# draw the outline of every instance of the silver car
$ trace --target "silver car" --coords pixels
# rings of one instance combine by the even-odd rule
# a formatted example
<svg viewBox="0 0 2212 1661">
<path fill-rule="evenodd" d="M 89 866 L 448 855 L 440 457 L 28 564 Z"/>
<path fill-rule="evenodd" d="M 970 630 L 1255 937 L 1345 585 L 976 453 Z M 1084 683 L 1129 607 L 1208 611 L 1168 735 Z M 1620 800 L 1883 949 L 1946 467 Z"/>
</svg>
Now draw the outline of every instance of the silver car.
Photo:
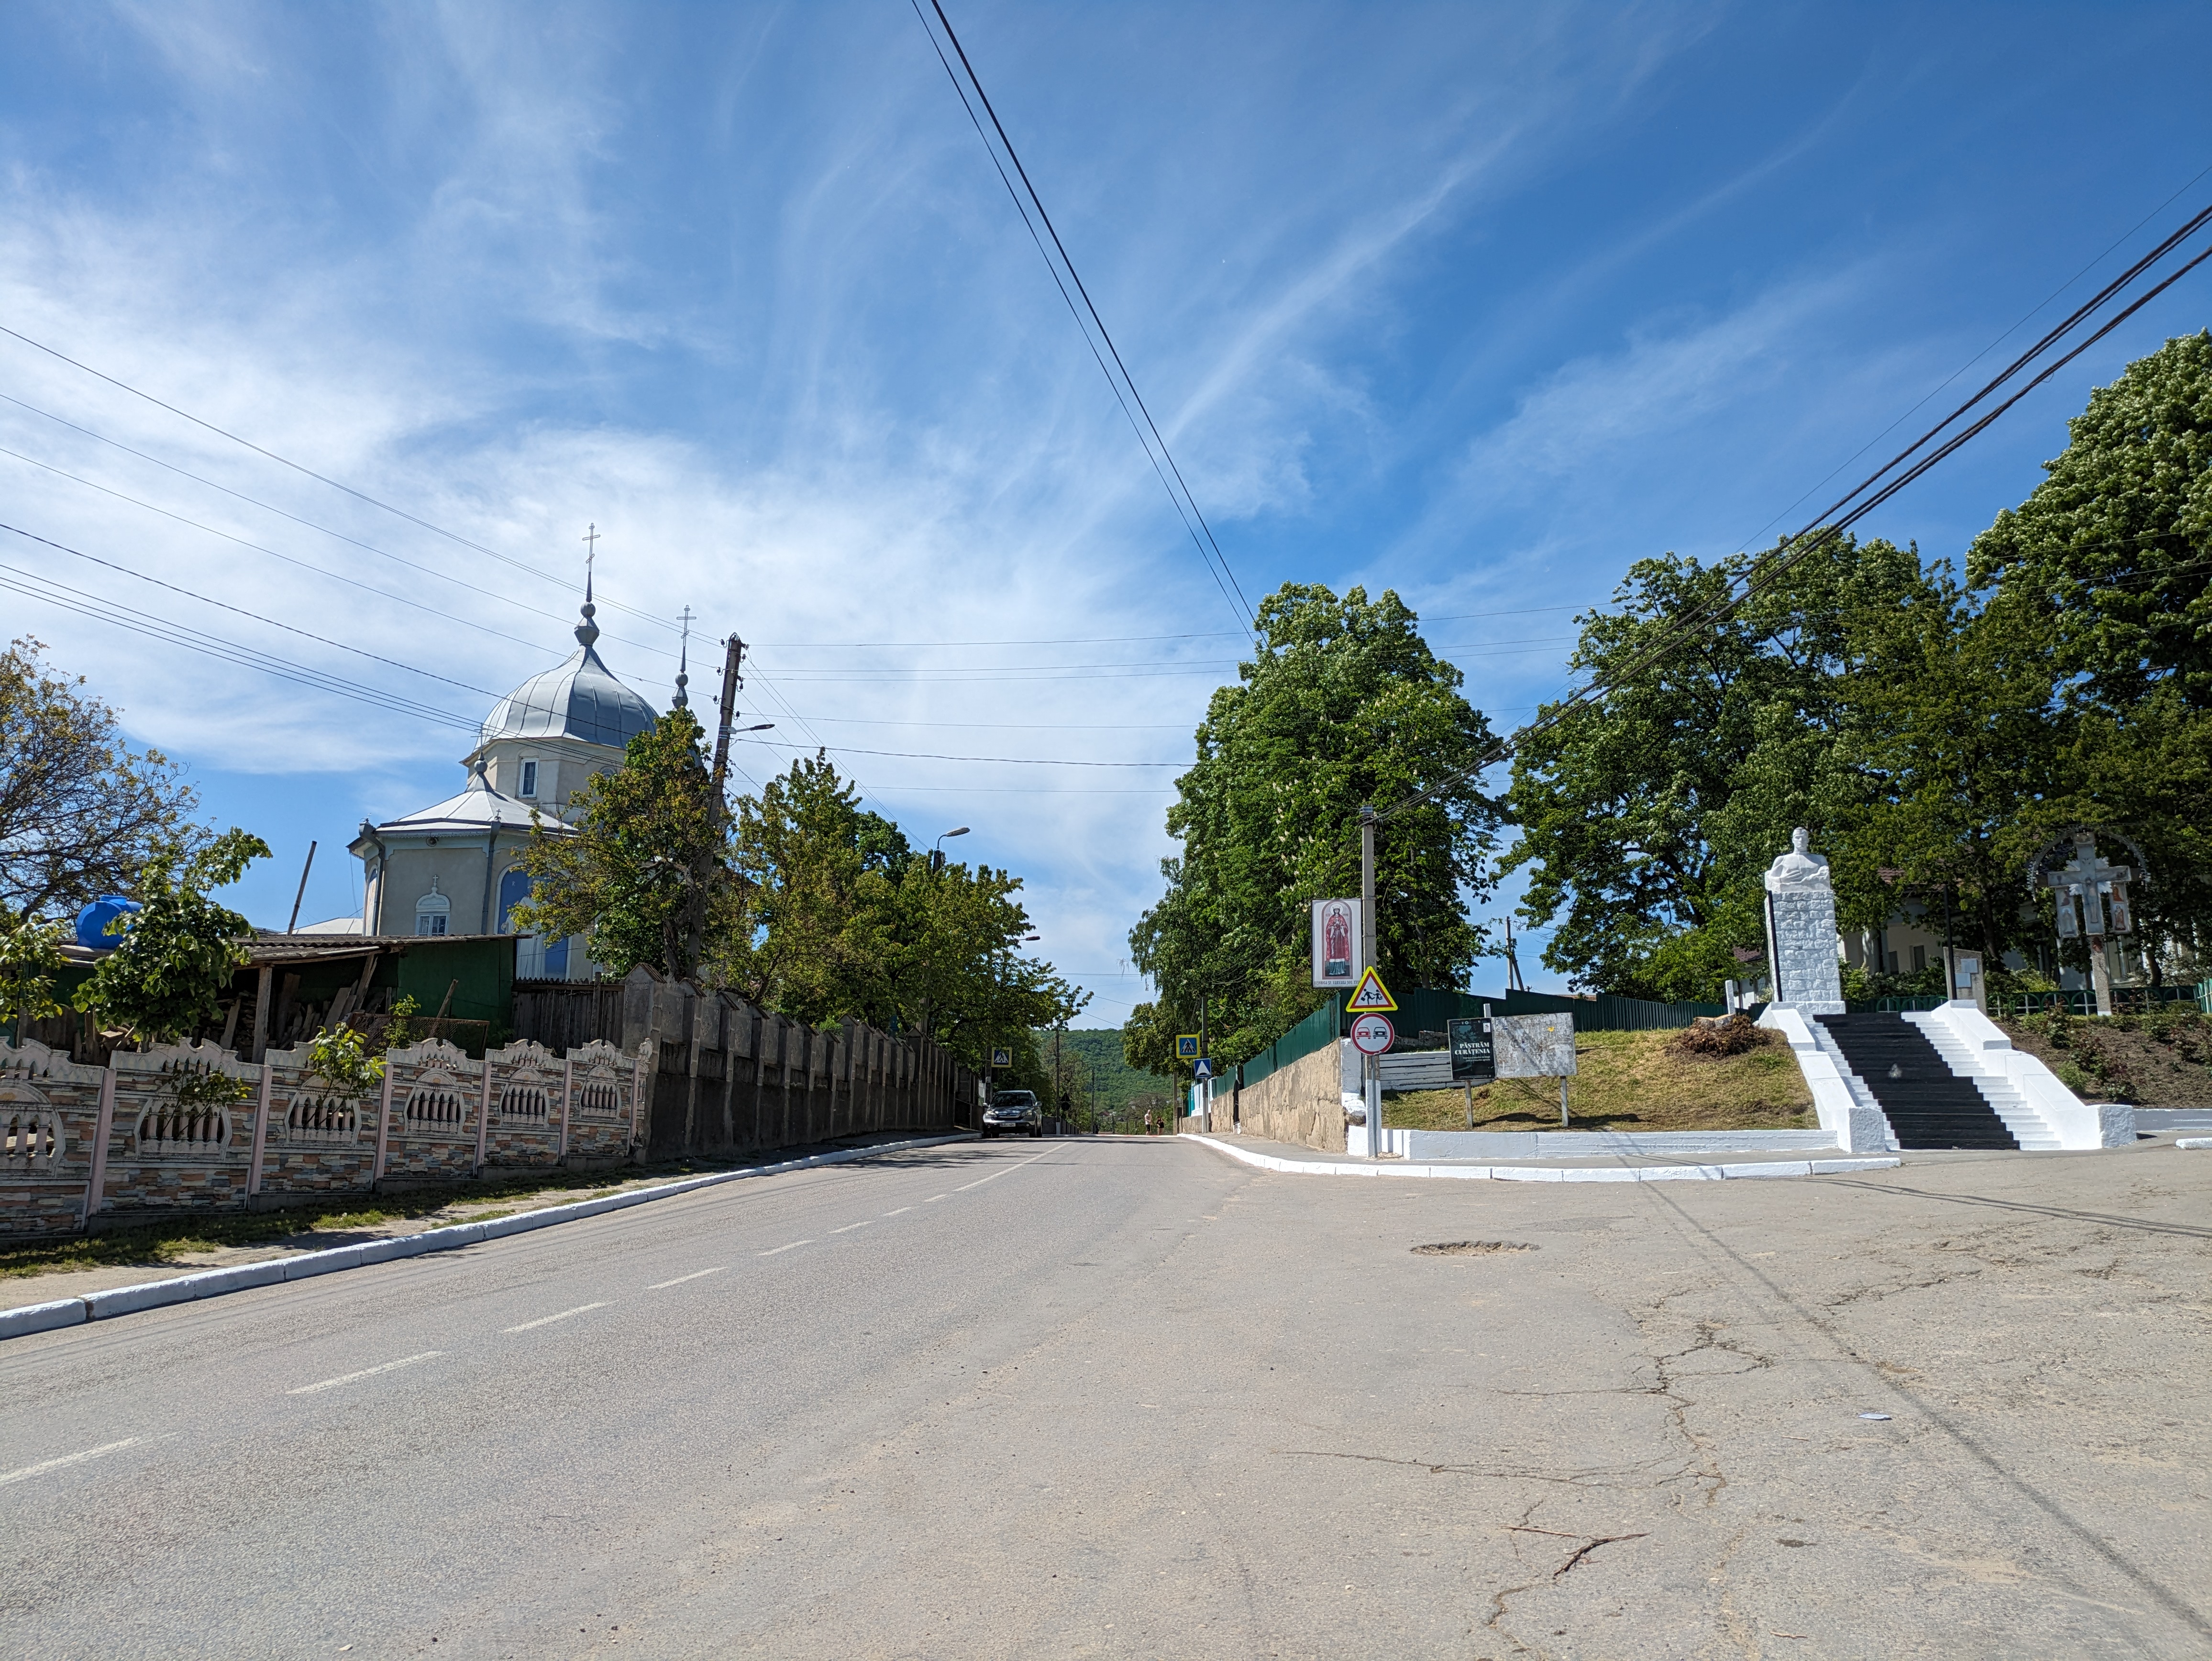
<svg viewBox="0 0 2212 1661">
<path fill-rule="evenodd" d="M 1040 1138 L 1043 1135 L 1042 1108 L 1033 1092 L 1011 1089 L 998 1092 L 981 1117 L 981 1135 L 986 1141 L 1000 1135 L 1025 1134 Z"/>
</svg>

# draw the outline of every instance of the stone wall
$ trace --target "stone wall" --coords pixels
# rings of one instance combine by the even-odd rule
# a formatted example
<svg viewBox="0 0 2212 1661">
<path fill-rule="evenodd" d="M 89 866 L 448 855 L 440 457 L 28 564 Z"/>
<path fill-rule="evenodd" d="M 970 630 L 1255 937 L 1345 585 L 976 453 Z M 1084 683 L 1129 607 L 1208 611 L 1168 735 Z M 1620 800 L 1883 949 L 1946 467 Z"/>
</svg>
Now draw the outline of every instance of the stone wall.
<svg viewBox="0 0 2212 1661">
<path fill-rule="evenodd" d="M 1341 1153 L 1347 1148 L 1341 1095 L 1343 1068 L 1337 1044 L 1329 1044 L 1273 1073 L 1255 1085 L 1246 1086 L 1238 1092 L 1233 1117 L 1243 1135 Z M 1232 1123 L 1231 1098 L 1222 1094 L 1210 1103 L 1213 1135 L 1229 1132 Z M 1205 1129 L 1204 1116 L 1181 1118 L 1178 1128 L 1188 1131 Z"/>
</svg>

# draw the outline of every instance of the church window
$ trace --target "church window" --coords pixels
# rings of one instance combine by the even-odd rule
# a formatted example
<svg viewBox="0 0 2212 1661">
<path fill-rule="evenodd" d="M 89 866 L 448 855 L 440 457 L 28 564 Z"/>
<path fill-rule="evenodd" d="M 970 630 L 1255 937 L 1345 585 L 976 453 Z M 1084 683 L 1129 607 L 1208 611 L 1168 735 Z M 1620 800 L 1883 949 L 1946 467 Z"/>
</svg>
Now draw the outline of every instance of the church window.
<svg viewBox="0 0 2212 1661">
<path fill-rule="evenodd" d="M 443 936 L 450 932 L 451 899 L 438 891 L 434 878 L 431 891 L 417 899 L 416 909 L 416 934 L 419 936 Z"/>
<path fill-rule="evenodd" d="M 518 794 L 520 798 L 532 798 L 538 794 L 538 762 L 534 758 L 521 761 Z"/>
<path fill-rule="evenodd" d="M 511 867 L 502 873 L 500 882 L 498 904 L 499 929 L 503 933 L 514 933 L 514 910 L 530 897 L 532 885 L 529 873 L 520 867 Z"/>
</svg>

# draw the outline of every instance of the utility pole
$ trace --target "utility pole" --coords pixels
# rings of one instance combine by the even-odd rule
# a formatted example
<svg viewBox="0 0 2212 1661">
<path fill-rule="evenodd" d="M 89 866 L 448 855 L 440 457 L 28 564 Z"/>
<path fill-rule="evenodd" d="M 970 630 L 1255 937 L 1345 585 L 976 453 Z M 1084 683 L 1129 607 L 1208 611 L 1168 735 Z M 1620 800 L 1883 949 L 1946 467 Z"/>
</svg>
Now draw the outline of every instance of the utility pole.
<svg viewBox="0 0 2212 1661">
<path fill-rule="evenodd" d="M 1210 1059 L 1210 1048 L 1208 1034 L 1208 995 L 1201 992 L 1200 1059 Z M 1199 1107 L 1206 1116 L 1206 1130 L 1210 1130 L 1211 1077 L 1199 1081 Z"/>
<path fill-rule="evenodd" d="M 711 812 L 715 830 L 719 831 L 726 816 L 726 788 L 731 739 L 736 713 L 736 695 L 742 684 L 741 666 L 746 644 L 733 633 L 726 642 L 726 660 L 720 700 L 718 732 L 713 763 Z"/>
<path fill-rule="evenodd" d="M 1360 809 L 1362 850 L 1361 926 L 1363 964 L 1371 969 L 1376 966 L 1376 862 L 1375 841 L 1376 817 L 1372 805 L 1363 805 Z M 1364 1096 L 1370 1158 L 1381 1159 L 1384 1144 L 1381 1118 L 1379 1058 L 1366 1056 L 1364 1059 Z"/>
</svg>

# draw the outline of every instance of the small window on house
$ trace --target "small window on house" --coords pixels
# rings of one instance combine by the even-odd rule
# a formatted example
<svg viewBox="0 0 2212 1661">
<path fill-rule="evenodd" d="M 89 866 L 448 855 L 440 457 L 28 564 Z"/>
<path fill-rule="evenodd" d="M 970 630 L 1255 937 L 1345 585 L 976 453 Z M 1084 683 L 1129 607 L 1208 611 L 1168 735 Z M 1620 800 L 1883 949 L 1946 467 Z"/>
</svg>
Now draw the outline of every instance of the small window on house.
<svg viewBox="0 0 2212 1661">
<path fill-rule="evenodd" d="M 1927 966 L 1926 958 L 1926 947 L 1922 945 L 1916 945 L 1912 949 L 1913 969 L 1915 972 L 1923 971 Z"/>
<path fill-rule="evenodd" d="M 532 798 L 537 794 L 538 764 L 534 758 L 521 761 L 518 795 L 522 798 Z"/>
<path fill-rule="evenodd" d="M 443 936 L 449 933 L 451 906 L 450 899 L 439 892 L 434 881 L 433 891 L 417 899 L 416 909 L 416 934 L 419 936 Z"/>
</svg>

